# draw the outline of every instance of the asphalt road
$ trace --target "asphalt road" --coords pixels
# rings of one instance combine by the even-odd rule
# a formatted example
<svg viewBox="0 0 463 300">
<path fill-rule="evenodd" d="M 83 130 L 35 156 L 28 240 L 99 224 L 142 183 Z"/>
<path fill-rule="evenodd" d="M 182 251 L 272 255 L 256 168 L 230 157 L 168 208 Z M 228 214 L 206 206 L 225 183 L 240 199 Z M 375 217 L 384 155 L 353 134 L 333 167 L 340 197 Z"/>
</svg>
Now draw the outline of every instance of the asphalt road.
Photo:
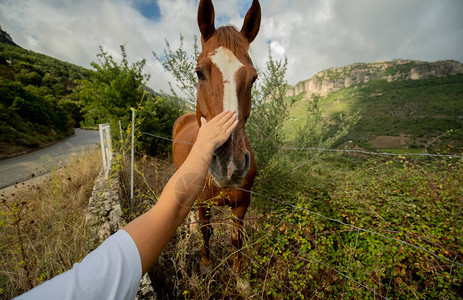
<svg viewBox="0 0 463 300">
<path fill-rule="evenodd" d="M 78 154 L 90 149 L 96 149 L 99 142 L 99 132 L 90 130 L 75 129 L 75 134 L 55 144 L 23 155 L 7 159 L 0 161 L 0 189 L 25 181 L 29 179 L 49 173 L 55 168 L 63 166 L 72 154 L 76 153 Z"/>
</svg>

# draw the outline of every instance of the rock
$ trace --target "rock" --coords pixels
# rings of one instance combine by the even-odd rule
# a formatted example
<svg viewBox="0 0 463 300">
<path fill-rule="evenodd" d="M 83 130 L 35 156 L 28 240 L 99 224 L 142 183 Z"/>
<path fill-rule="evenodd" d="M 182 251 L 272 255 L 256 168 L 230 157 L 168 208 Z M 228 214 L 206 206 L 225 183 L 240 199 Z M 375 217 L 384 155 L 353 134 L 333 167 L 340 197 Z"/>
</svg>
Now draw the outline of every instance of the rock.
<svg viewBox="0 0 463 300">
<path fill-rule="evenodd" d="M 432 62 L 427 62 L 411 60 L 399 60 L 374 62 L 369 64 L 363 63 L 358 63 L 343 67 L 327 69 L 316 74 L 311 79 L 299 82 L 288 91 L 287 96 L 293 96 L 305 92 L 307 100 L 311 98 L 313 94 L 324 97 L 333 92 L 357 84 L 376 79 L 383 79 L 389 82 L 401 80 L 413 80 L 424 79 L 432 77 L 441 77 L 451 75 L 463 74 L 463 64 L 459 62 L 451 60 Z"/>
<path fill-rule="evenodd" d="M 121 198 L 119 192 L 120 191 L 119 182 L 117 179 L 106 179 L 103 172 L 101 170 L 99 175 L 95 182 L 91 197 L 90 196 L 88 207 L 85 216 L 86 220 L 92 227 L 92 232 L 97 239 L 102 242 L 112 234 L 116 232 L 123 227 L 123 213 L 121 205 Z M 145 276 L 141 279 L 138 293 L 136 299 L 151 300 L 156 300 L 157 298 L 155 291 L 151 284 L 151 280 L 146 273 Z"/>
<path fill-rule="evenodd" d="M 107 239 L 111 234 L 111 229 L 109 223 L 103 223 L 100 227 L 97 234 L 98 238 L 101 242 Z"/>
<path fill-rule="evenodd" d="M 156 300 L 157 298 L 155 291 L 151 284 L 151 281 L 147 273 L 142 277 L 139 287 L 138 292 L 136 299 L 152 300 Z"/>
<path fill-rule="evenodd" d="M 6 31 L 2 30 L 1 26 L 0 25 L 0 43 L 2 43 L 14 46 L 19 47 L 16 43 L 14 43 L 13 39 L 11 37 Z"/>
<path fill-rule="evenodd" d="M 121 227 L 121 225 L 117 222 L 110 222 L 106 224 L 109 224 L 109 226 L 111 234 L 117 232 Z"/>
<path fill-rule="evenodd" d="M 117 204 L 113 206 L 112 209 L 109 214 L 109 220 L 114 222 L 118 222 L 120 218 L 121 220 L 122 214 L 122 210 L 120 204 Z"/>
</svg>

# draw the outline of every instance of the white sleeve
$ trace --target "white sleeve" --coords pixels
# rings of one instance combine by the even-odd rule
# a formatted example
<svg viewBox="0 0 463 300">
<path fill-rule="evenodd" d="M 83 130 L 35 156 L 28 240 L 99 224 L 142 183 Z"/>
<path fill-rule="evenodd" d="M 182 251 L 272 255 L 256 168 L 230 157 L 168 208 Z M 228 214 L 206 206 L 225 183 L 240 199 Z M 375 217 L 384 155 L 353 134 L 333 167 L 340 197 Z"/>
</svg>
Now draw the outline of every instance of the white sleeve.
<svg viewBox="0 0 463 300">
<path fill-rule="evenodd" d="M 140 256 L 135 243 L 129 234 L 125 230 L 120 230 L 106 240 L 96 249 L 90 253 L 79 263 L 74 264 L 72 269 L 49 280 L 20 296 L 16 299 L 113 299 L 135 299 L 142 273 Z"/>
</svg>

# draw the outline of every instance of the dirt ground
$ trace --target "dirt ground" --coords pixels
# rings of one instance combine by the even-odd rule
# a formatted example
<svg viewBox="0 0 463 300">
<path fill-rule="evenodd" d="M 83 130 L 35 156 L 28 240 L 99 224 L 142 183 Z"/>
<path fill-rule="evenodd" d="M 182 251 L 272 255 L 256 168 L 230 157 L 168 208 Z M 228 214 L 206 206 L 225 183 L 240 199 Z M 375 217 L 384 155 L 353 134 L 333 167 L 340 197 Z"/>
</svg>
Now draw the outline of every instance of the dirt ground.
<svg viewBox="0 0 463 300">
<path fill-rule="evenodd" d="M 401 135 L 399 136 L 378 136 L 370 142 L 371 146 L 378 149 L 387 148 L 405 148 L 409 142 L 410 140 L 410 136 L 406 135 Z"/>
</svg>

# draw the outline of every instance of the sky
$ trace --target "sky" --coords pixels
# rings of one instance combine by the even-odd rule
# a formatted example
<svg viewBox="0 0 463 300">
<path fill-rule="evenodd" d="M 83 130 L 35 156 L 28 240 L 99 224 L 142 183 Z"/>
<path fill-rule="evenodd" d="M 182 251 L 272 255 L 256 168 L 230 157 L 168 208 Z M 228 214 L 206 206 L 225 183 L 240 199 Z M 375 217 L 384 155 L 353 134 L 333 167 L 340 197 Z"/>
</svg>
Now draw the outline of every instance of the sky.
<svg viewBox="0 0 463 300">
<path fill-rule="evenodd" d="M 310 78 L 319 71 L 333 67 L 338 67 L 359 62 L 370 62 L 397 59 L 412 59 L 431 61 L 451 59 L 463 62 L 463 0 L 261 0 L 262 14 L 261 28 L 258 36 L 251 46 L 250 54 L 255 66 L 261 70 L 265 67 L 269 47 L 275 59 L 288 58 L 287 80 L 290 85 Z M 148 85 L 155 90 L 169 91 L 168 82 L 174 80 L 154 58 L 152 51 L 162 55 L 166 38 L 174 49 L 178 47 L 180 33 L 185 37 L 184 45 L 188 52 L 192 54 L 194 35 L 200 35 L 196 20 L 198 0 L 0 0 L 0 24 L 21 47 L 88 68 L 92 61 L 97 61 L 96 55 L 100 45 L 116 59 L 120 58 L 120 45 L 125 45 L 129 61 L 133 62 L 146 59 L 145 73 L 152 74 Z M 231 24 L 240 29 L 246 12 L 252 0 L 215 0 L 216 27 Z"/>
</svg>

